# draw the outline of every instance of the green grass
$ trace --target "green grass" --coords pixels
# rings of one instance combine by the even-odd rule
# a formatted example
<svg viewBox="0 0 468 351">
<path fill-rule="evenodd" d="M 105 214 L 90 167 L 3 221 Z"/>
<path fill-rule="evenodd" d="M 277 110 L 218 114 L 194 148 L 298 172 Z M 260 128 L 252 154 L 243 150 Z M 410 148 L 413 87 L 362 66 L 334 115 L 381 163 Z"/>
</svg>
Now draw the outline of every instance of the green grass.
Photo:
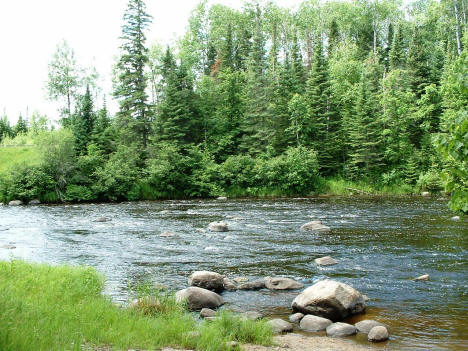
<svg viewBox="0 0 468 351">
<path fill-rule="evenodd" d="M 40 162 L 40 156 L 38 148 L 33 146 L 12 146 L 10 147 L 0 146 L 0 174 L 4 174 L 6 173 L 16 166 L 21 164 L 34 165 L 38 165 Z"/>
<path fill-rule="evenodd" d="M 94 269 L 86 267 L 54 266 L 27 263 L 23 261 L 14 260 L 10 262 L 0 261 L 0 350 L 4 351 L 39 350 L 86 350 L 101 347 L 110 347 L 114 350 L 126 350 L 130 348 L 154 349 L 166 346 L 193 348 L 199 350 L 229 350 L 226 342 L 233 341 L 269 344 L 271 339 L 271 331 L 264 322 L 244 321 L 226 312 L 221 313 L 217 321 L 198 323 L 192 314 L 187 312 L 184 307 L 176 303 L 173 295 L 159 292 L 143 301 L 157 301 L 157 303 L 144 303 L 134 308 L 122 308 L 112 303 L 110 299 L 102 295 L 103 279 Z M 148 291 L 139 292 L 139 296 L 145 295 Z M 197 332 L 197 336 L 190 335 L 189 332 Z"/>
<path fill-rule="evenodd" d="M 416 193 L 416 189 L 410 185 L 406 184 L 400 184 L 386 185 L 376 184 L 366 181 L 352 181 L 341 178 L 327 178 L 324 193 L 330 195 L 349 195 L 353 194 L 356 195 L 360 194 L 371 195 L 407 195 Z"/>
</svg>

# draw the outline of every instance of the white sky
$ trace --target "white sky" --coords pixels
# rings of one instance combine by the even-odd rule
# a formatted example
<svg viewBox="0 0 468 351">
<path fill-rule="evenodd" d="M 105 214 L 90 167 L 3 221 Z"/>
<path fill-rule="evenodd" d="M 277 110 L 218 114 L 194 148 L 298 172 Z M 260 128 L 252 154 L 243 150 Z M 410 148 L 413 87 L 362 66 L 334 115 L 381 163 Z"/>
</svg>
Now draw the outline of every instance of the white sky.
<svg viewBox="0 0 468 351">
<path fill-rule="evenodd" d="M 94 65 L 104 81 L 101 84 L 110 101 L 111 88 L 110 75 L 114 59 L 118 53 L 119 39 L 121 32 L 122 17 L 128 0 L 0 0 L 0 117 L 5 111 L 11 123 L 15 123 L 19 114 L 26 115 L 28 108 L 30 116 L 34 110 L 47 114 L 50 119 L 58 119 L 57 105 L 47 100 L 44 88 L 47 77 L 47 66 L 58 43 L 65 39 L 75 52 L 78 63 L 84 65 Z M 153 23 L 147 34 L 148 45 L 156 41 L 167 43 L 184 33 L 191 10 L 198 4 L 200 0 L 146 0 L 147 10 L 153 17 Z M 211 0 L 210 3 L 220 3 L 234 7 L 239 7 L 243 1 L 227 0 Z M 276 0 L 277 4 L 283 6 L 293 6 L 301 2 L 300 0 Z"/>
</svg>

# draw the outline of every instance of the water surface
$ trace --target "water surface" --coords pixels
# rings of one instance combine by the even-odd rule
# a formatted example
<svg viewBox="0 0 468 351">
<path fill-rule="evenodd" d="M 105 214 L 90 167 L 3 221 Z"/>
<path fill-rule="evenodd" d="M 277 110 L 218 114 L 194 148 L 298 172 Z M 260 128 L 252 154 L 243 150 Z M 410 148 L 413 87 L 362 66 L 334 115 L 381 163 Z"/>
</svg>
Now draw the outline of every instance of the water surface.
<svg viewBox="0 0 468 351">
<path fill-rule="evenodd" d="M 391 330 L 391 339 L 387 344 L 373 347 L 400 350 L 468 350 L 466 315 L 468 311 L 467 255 L 468 251 L 468 222 L 453 222 L 446 205 L 447 199 L 373 198 L 320 197 L 303 199 L 245 200 L 202 200 L 22 207 L 0 207 L 0 246 L 12 244 L 16 249 L 0 248 L 0 259 L 21 258 L 37 262 L 83 264 L 93 266 L 107 276 L 106 293 L 118 302 L 128 301 L 129 287 L 141 281 L 149 280 L 175 289 L 186 288 L 188 275 L 195 270 L 213 270 L 230 277 L 245 276 L 252 278 L 280 275 L 298 279 L 308 286 L 321 279 L 330 278 L 350 284 L 371 298 L 366 315 L 355 316 L 350 323 L 367 317 L 387 323 Z M 227 292 L 223 294 L 229 308 L 236 310 L 258 310 L 270 315 L 288 316 L 290 304 L 298 292 L 262 292 Z M 318 218 L 333 229 L 329 235 L 300 232 L 299 227 L 304 223 Z M 231 230 L 226 233 L 211 233 L 205 230 L 208 223 L 217 220 L 227 221 Z M 314 258 L 329 255 L 340 261 L 338 265 L 322 268 L 315 265 Z M 415 282 L 410 279 L 426 273 L 430 275 L 429 282 Z M 173 232 L 177 235 L 169 238 L 159 237 L 164 230 Z M 112 221 L 104 223 L 92 222 L 99 217 L 108 217 Z M 354 340 L 367 343 L 361 335 Z"/>
</svg>

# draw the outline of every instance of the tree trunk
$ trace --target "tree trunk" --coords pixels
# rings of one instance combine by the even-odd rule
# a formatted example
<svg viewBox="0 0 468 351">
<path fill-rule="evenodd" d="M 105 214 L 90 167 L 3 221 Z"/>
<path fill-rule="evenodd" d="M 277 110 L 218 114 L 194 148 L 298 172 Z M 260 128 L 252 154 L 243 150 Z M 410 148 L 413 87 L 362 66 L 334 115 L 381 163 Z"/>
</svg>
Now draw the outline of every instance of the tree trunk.
<svg viewBox="0 0 468 351">
<path fill-rule="evenodd" d="M 456 22 L 456 31 L 457 49 L 458 55 L 460 55 L 462 50 L 461 37 L 460 21 L 459 16 L 459 12 L 458 7 L 456 2 L 455 1 L 454 7 Z"/>
</svg>

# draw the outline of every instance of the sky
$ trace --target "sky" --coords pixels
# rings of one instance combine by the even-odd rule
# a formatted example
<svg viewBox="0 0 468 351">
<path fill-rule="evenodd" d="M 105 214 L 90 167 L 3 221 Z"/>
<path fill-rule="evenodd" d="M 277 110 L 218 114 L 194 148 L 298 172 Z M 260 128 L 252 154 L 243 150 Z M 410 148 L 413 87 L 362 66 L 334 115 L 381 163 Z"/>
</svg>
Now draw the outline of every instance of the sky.
<svg viewBox="0 0 468 351">
<path fill-rule="evenodd" d="M 45 88 L 48 70 L 48 64 L 58 44 L 65 40 L 74 51 L 78 63 L 85 66 L 94 65 L 101 76 L 101 85 L 108 98 L 112 88 L 110 78 L 112 67 L 116 60 L 121 32 L 122 17 L 128 0 L 0 0 L 0 116 L 5 112 L 11 123 L 15 123 L 20 113 L 26 117 L 36 110 L 54 120 L 58 119 L 58 104 L 47 100 Z M 185 31 L 191 11 L 198 4 L 200 0 L 146 0 L 147 12 L 153 16 L 153 23 L 147 33 L 148 46 L 155 42 L 166 44 L 174 41 L 178 37 L 182 36 Z M 240 7 L 243 2 L 234 0 L 211 0 L 210 3 L 220 3 L 234 7 Z M 296 6 L 300 0 L 276 0 L 279 6 Z M 110 108 L 116 105 L 110 102 Z"/>
</svg>

